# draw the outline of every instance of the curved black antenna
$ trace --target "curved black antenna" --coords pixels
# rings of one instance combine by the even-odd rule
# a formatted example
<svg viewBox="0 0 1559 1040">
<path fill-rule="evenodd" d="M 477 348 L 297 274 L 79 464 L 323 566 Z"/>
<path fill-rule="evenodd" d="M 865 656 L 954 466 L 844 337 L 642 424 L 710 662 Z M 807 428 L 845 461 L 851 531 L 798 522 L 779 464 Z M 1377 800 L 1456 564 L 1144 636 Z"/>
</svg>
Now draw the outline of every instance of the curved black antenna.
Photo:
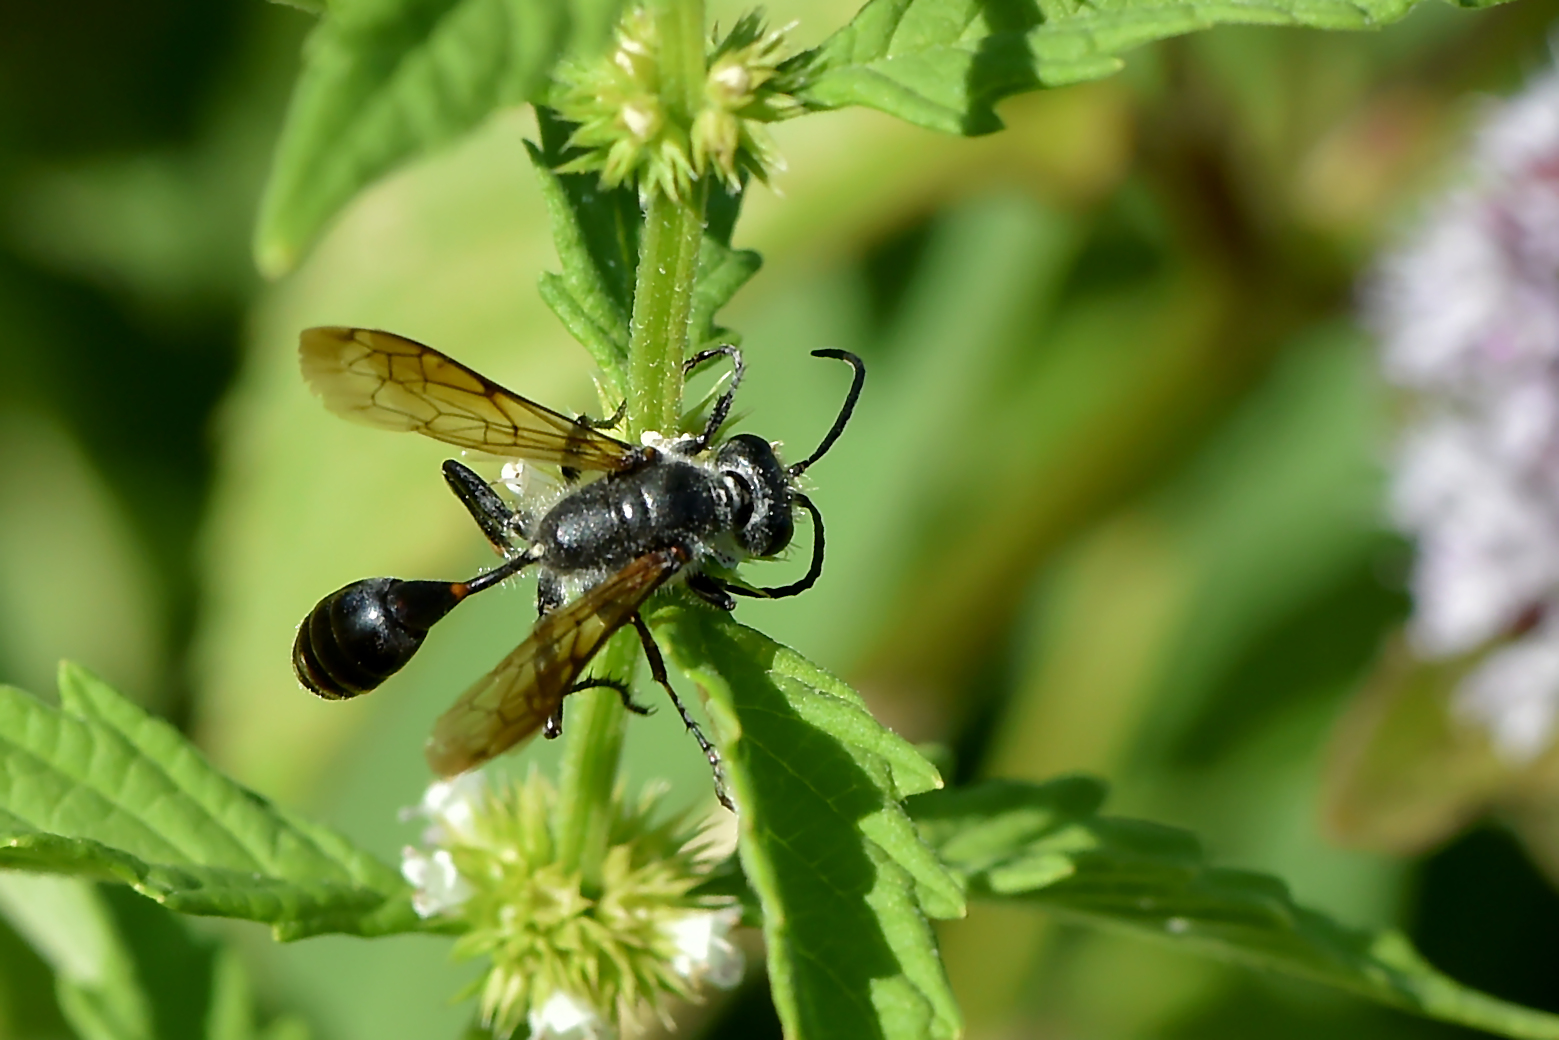
<svg viewBox="0 0 1559 1040">
<path fill-rule="evenodd" d="M 791 477 L 799 476 L 820 459 L 833 445 L 842 433 L 853 412 L 864 383 L 865 367 L 861 359 L 853 353 L 835 349 L 820 349 L 812 352 L 812 356 L 847 361 L 855 370 L 853 382 L 840 412 L 833 425 L 815 451 L 806 459 L 790 466 L 787 472 Z"/>
<path fill-rule="evenodd" d="M 725 587 L 727 592 L 754 598 L 782 598 L 797 595 L 810 589 L 820 577 L 823 569 L 825 546 L 824 528 L 820 512 L 807 496 L 799 492 L 793 492 L 793 498 L 811 514 L 814 525 L 814 545 L 811 563 L 805 575 L 795 582 L 784 586 L 749 589 L 733 584 Z"/>
</svg>

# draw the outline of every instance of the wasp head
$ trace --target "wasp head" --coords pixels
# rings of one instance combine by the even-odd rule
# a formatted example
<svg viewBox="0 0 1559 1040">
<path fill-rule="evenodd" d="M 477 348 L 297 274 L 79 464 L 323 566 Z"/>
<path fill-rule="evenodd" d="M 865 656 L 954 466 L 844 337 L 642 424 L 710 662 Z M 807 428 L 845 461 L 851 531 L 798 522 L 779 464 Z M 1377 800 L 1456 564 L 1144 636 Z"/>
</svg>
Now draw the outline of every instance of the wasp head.
<svg viewBox="0 0 1559 1040">
<path fill-rule="evenodd" d="M 761 437 L 750 434 L 738 434 L 720 446 L 716 459 L 717 468 L 733 488 L 736 505 L 734 518 L 736 539 L 744 550 L 754 556 L 765 557 L 776 555 L 788 546 L 794 534 L 793 506 L 790 476 L 776 456 L 770 444 Z"/>
</svg>

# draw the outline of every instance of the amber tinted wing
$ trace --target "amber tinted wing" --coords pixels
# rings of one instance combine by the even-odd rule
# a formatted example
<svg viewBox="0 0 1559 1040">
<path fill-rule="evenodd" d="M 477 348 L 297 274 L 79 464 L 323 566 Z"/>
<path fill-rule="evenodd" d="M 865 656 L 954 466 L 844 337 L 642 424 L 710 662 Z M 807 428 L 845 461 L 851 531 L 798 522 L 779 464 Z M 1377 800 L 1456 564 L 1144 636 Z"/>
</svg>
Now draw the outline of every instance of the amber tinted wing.
<svg viewBox="0 0 1559 1040">
<path fill-rule="evenodd" d="M 645 554 L 576 600 L 540 619 L 529 637 L 485 677 L 469 688 L 438 721 L 424 751 L 434 772 L 446 778 L 474 768 L 534 735 L 557 707 L 605 641 L 631 618 L 649 595 L 687 561 L 685 553 L 674 549 Z"/>
<path fill-rule="evenodd" d="M 430 347 L 383 331 L 341 327 L 315 327 L 301 333 L 300 358 L 305 377 L 330 410 L 349 419 L 396 431 L 414 431 L 453 445 L 490 454 L 595 471 L 618 471 L 634 463 L 634 448 L 509 391 Z"/>
</svg>

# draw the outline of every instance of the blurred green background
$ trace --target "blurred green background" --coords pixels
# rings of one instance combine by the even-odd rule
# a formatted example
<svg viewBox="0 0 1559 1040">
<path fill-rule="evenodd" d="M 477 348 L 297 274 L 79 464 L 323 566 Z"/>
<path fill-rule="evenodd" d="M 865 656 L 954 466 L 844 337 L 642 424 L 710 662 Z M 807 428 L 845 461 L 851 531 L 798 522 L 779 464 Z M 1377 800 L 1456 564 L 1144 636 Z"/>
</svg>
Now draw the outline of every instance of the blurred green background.
<svg viewBox="0 0 1559 1040">
<path fill-rule="evenodd" d="M 809 117 L 776 129 L 791 171 L 752 193 L 735 240 L 768 261 L 724 316 L 747 337 L 742 426 L 807 450 L 826 427 L 844 390 L 841 372 L 806 355 L 820 345 L 859 351 L 872 375 L 850 434 L 812 474 L 829 529 L 830 565 L 817 590 L 785 603 L 743 603 L 738 614 L 858 684 L 881 718 L 912 739 L 947 744 L 957 779 L 1096 771 L 1116 784 L 1111 810 L 1196 829 L 1219 862 L 1282 873 L 1301 899 L 1357 924 L 1403 926 L 1440 968 L 1498 995 L 1559 1011 L 1559 899 L 1510 834 L 1487 822 L 1413 859 L 1338 848 L 1320 824 L 1330 733 L 1404 614 L 1409 547 L 1382 527 L 1382 462 L 1391 414 L 1352 304 L 1360 272 L 1453 168 L 1483 93 L 1509 93 L 1546 64 L 1555 0 L 1525 0 L 1477 14 L 1431 4 L 1379 35 L 1227 29 L 1142 50 L 1114 80 L 1009 101 L 1004 134 L 954 141 L 859 110 Z M 556 263 L 516 112 L 373 189 L 355 203 L 298 273 L 264 285 L 248 261 L 249 227 L 309 16 L 253 0 L 31 3 L 10 0 L 0 13 L 0 679 L 46 695 L 59 657 L 76 658 L 194 734 L 220 764 L 269 797 L 324 817 L 389 858 L 417 832 L 395 818 L 427 782 L 419 745 L 434 715 L 530 628 L 529 589 L 473 600 L 381 694 L 344 705 L 310 699 L 291 678 L 288 651 L 296 622 L 324 592 L 364 575 L 463 576 L 491 557 L 437 473 L 441 446 L 346 424 L 325 413 L 296 374 L 296 332 L 322 322 L 383 327 L 429 342 L 543 403 L 595 412 L 587 361 L 535 295 L 536 276 Z M 1462 1032 L 1121 937 L 1054 926 L 1035 912 L 980 910 L 943 930 L 945 958 L 975 1038 L 1448 1037 Z M 258 928 L 195 925 L 194 933 L 239 945 L 264 1008 L 302 1014 L 318 1038 L 455 1037 L 470 1013 L 449 999 L 467 976 L 438 938 L 319 939 L 278 947 Z M 0 1037 L 64 1037 L 44 962 L 0 924 Z M 631 775 L 670 777 L 682 802 L 713 805 L 703 762 L 667 711 L 631 727 Z M 685 1017 L 685 1032 L 735 1038 L 779 1036 L 757 972 L 745 990 Z M 840 5 L 804 0 L 771 9 L 808 46 L 845 20 Z M 150 904 L 118 912 L 148 936 Z M 537 745 L 513 762 L 551 764 L 555 749 Z M 761 564 L 771 585 L 804 563 Z M 144 973 L 179 970 L 146 952 Z"/>
</svg>

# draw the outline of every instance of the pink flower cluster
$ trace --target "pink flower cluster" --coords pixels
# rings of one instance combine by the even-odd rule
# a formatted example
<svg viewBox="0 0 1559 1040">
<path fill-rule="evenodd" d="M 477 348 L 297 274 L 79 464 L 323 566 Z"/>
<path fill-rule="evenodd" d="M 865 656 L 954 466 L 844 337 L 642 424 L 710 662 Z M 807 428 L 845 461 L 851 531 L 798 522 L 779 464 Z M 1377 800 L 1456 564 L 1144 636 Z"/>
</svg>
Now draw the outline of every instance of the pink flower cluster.
<svg viewBox="0 0 1559 1040">
<path fill-rule="evenodd" d="M 1530 760 L 1550 746 L 1559 717 L 1559 73 L 1549 73 L 1516 99 L 1490 106 L 1476 138 L 1465 182 L 1435 205 L 1416 235 L 1383 262 L 1367 296 L 1369 318 L 1381 341 L 1386 378 L 1410 392 L 1411 412 L 1393 469 L 1393 518 L 1418 541 L 1410 638 L 1424 657 L 1441 658 L 1493 647 L 1456 693 L 1456 711 L 1488 728 L 1498 750 L 1514 761 Z"/>
</svg>

